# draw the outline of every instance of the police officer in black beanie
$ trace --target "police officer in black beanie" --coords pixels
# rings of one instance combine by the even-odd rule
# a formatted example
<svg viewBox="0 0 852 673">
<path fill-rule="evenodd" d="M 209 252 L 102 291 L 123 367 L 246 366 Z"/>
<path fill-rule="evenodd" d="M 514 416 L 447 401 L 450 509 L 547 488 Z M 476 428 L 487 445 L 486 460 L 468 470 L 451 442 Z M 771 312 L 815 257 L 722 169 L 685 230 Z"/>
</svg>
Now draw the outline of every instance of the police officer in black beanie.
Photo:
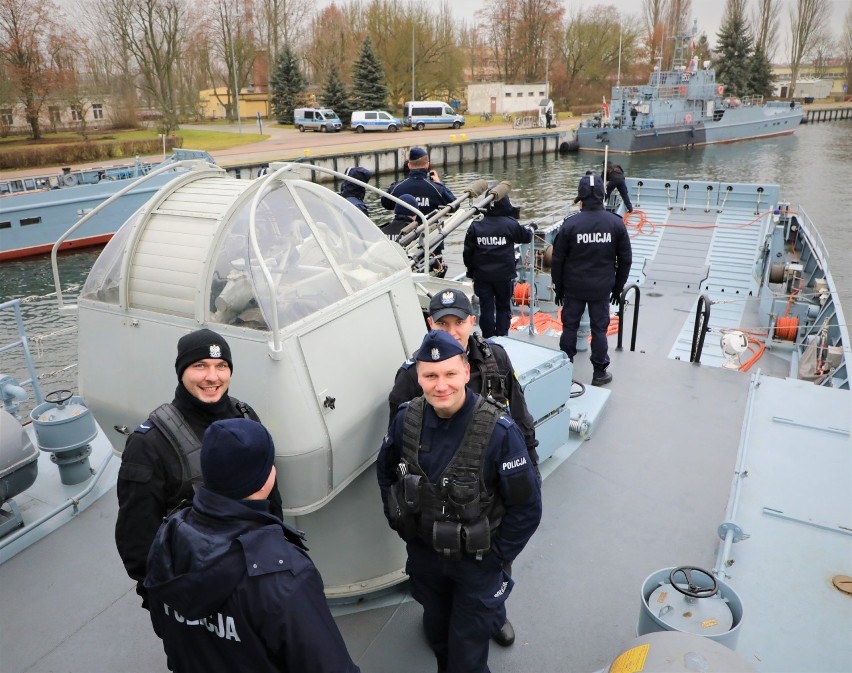
<svg viewBox="0 0 852 673">
<path fill-rule="evenodd" d="M 233 366 L 229 345 L 222 336 L 209 329 L 200 329 L 184 336 L 178 341 L 175 365 L 178 381 L 173 402 L 161 405 L 128 437 L 122 457 L 117 484 L 119 507 L 115 531 L 117 549 L 129 576 L 137 582 L 137 591 L 143 599 L 143 607 L 148 608 L 143 582 L 145 576 L 148 551 L 163 518 L 185 501 L 190 502 L 193 496 L 193 487 L 201 482 L 200 457 L 200 443 L 206 429 L 217 419 L 246 418 L 259 421 L 257 414 L 247 404 L 227 395 Z M 282 513 L 280 495 L 276 486 L 269 497 L 273 513 L 280 517 Z"/>
<path fill-rule="evenodd" d="M 160 528 L 150 550 L 146 583 L 151 605 L 151 619 L 155 632 L 162 640 L 170 669 L 176 673 L 228 673 L 245 670 L 254 673 L 358 673 L 326 603 L 322 580 L 303 544 L 304 535 L 272 515 L 268 498 L 275 482 L 274 447 L 272 438 L 262 424 L 246 419 L 217 420 L 204 432 L 200 460 L 203 482 L 195 494 L 191 507 L 178 510 Z"/>
</svg>

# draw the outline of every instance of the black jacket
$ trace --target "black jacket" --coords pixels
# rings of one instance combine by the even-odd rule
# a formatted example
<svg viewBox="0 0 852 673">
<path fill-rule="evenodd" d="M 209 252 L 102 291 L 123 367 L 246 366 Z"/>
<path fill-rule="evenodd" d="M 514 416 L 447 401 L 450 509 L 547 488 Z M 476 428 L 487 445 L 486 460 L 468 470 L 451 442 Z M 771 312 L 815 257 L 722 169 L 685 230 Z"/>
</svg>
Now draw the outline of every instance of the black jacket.
<svg viewBox="0 0 852 673">
<path fill-rule="evenodd" d="M 612 192 L 617 189 L 619 193 L 627 211 L 632 212 L 633 208 L 626 185 L 623 169 L 619 165 L 615 165 L 607 172 L 606 191 L 605 195 L 608 200 Z"/>
<path fill-rule="evenodd" d="M 556 295 L 565 295 L 584 300 L 601 300 L 607 298 L 612 291 L 621 291 L 628 277 L 632 260 L 632 250 L 629 236 L 621 218 L 605 210 L 600 200 L 591 204 L 587 203 L 580 213 L 565 218 L 554 242 L 551 273 Z"/>
<path fill-rule="evenodd" d="M 499 344 L 483 340 L 476 334 L 471 334 L 468 344 L 468 356 L 471 367 L 470 380 L 467 387 L 478 393 L 483 393 L 483 384 L 482 365 L 486 360 L 488 351 L 494 360 L 504 386 L 506 399 L 509 404 L 509 414 L 521 431 L 529 453 L 534 463 L 538 464 L 538 456 L 535 449 L 538 445 L 535 435 L 535 422 L 527 408 L 522 389 L 516 378 L 514 369 L 510 359 L 504 348 Z M 415 362 L 413 358 L 404 362 L 397 372 L 392 390 L 389 395 L 389 424 L 393 422 L 401 404 L 424 394 L 418 382 Z"/>
<path fill-rule="evenodd" d="M 191 506 L 175 513 L 160 527 L 148 559 L 149 570 L 144 585 L 150 596 L 152 626 L 163 642 L 171 670 L 180 673 L 232 673 L 240 670 L 255 673 L 358 673 L 324 599 L 322 579 L 304 549 L 300 534 L 269 513 L 267 501 L 235 501 L 200 487 Z"/>
<path fill-rule="evenodd" d="M 137 591 L 145 598 L 141 583 L 146 573 L 146 561 L 151 544 L 163 519 L 183 501 L 191 501 L 194 494 L 191 484 L 182 480 L 182 469 L 177 453 L 161 431 L 149 419 L 138 427 L 127 439 L 117 480 L 118 512 L 115 529 L 115 538 L 118 551 L 129 576 L 138 582 Z M 208 412 L 179 383 L 173 403 L 199 438 L 214 420 L 244 417 L 234 400 L 226 395 Z M 281 497 L 276 485 L 270 497 L 275 515 L 282 516 Z M 246 405 L 248 418 L 260 421 L 255 412 Z"/>
<path fill-rule="evenodd" d="M 532 239 L 532 231 L 520 225 L 517 219 L 509 215 L 489 214 L 479 220 L 471 223 L 466 233 L 463 249 L 463 262 L 467 270 L 467 275 L 476 281 L 485 282 L 502 281 L 517 277 L 514 244 L 529 243 Z"/>
</svg>

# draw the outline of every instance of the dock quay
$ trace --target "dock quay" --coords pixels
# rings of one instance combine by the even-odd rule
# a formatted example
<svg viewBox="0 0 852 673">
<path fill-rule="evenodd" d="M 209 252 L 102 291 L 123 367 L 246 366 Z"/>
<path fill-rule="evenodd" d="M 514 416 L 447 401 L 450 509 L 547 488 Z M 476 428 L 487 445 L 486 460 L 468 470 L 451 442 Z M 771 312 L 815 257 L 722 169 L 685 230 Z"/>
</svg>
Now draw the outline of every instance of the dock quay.
<svg viewBox="0 0 852 673">
<path fill-rule="evenodd" d="M 810 107 L 806 106 L 803 118 L 801 123 L 806 123 L 852 119 L 852 104 L 847 103 L 829 107 L 822 106 L 816 107 Z"/>
<path fill-rule="evenodd" d="M 233 177 L 247 179 L 255 178 L 274 161 L 309 162 L 314 165 L 341 172 L 352 166 L 362 166 L 372 171 L 374 175 L 401 173 L 409 147 L 418 145 L 427 149 L 432 165 L 446 169 L 468 163 L 488 162 L 496 159 L 517 158 L 559 152 L 559 145 L 574 134 L 567 132 L 542 131 L 537 133 L 502 135 L 492 137 L 470 138 L 466 133 L 453 133 L 446 139 L 435 138 L 435 142 L 422 142 L 423 136 L 407 135 L 398 139 L 403 141 L 395 147 L 384 147 L 367 149 L 347 148 L 335 153 L 304 151 L 299 156 L 242 163 L 219 163 Z M 322 172 L 311 170 L 311 180 L 315 182 L 331 181 L 331 176 Z"/>
</svg>

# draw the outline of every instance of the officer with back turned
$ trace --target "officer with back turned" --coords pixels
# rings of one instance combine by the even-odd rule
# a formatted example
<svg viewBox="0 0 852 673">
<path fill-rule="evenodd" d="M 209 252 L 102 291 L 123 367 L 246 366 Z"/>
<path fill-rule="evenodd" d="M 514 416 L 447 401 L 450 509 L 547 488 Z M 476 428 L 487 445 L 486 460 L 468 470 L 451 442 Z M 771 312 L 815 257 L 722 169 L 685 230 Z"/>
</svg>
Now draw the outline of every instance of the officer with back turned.
<svg viewBox="0 0 852 673">
<path fill-rule="evenodd" d="M 439 671 L 458 673 L 487 673 L 489 640 L 505 621 L 505 602 L 515 583 L 504 569 L 522 550 L 538 526 L 541 516 L 541 492 L 520 430 L 501 408 L 467 388 L 471 369 L 462 345 L 445 331 L 433 330 L 427 334 L 417 352 L 417 376 L 424 395 L 402 405 L 391 426 L 377 458 L 377 475 L 385 512 L 391 527 L 407 542 L 408 561 L 406 565 L 412 596 L 423 606 L 425 635 L 436 656 Z"/>
<path fill-rule="evenodd" d="M 588 306 L 591 336 L 591 361 L 593 368 L 592 386 L 600 386 L 609 383 L 613 376 L 607 369 L 609 365 L 607 334 L 610 318 L 609 306 L 618 302 L 629 274 L 632 258 L 630 239 L 622 218 L 604 209 L 604 189 L 600 175 L 586 174 L 579 182 L 576 201 L 582 202 L 582 211 L 565 219 L 554 241 L 551 273 L 554 284 L 555 303 L 562 308 L 561 317 L 563 326 L 560 347 L 572 361 L 577 351 L 577 334 L 584 309 Z"/>
</svg>

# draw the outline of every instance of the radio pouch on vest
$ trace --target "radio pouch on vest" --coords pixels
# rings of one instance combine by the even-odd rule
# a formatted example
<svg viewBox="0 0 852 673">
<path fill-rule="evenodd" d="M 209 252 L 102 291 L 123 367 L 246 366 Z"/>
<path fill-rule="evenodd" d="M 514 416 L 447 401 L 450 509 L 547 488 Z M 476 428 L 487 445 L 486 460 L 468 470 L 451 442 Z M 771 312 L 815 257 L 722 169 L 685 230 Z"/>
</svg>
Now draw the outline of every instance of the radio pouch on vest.
<svg viewBox="0 0 852 673">
<path fill-rule="evenodd" d="M 462 525 L 458 523 L 449 521 L 435 521 L 433 525 L 433 548 L 446 558 L 451 558 L 456 559 L 461 557 L 461 535 Z"/>
</svg>

